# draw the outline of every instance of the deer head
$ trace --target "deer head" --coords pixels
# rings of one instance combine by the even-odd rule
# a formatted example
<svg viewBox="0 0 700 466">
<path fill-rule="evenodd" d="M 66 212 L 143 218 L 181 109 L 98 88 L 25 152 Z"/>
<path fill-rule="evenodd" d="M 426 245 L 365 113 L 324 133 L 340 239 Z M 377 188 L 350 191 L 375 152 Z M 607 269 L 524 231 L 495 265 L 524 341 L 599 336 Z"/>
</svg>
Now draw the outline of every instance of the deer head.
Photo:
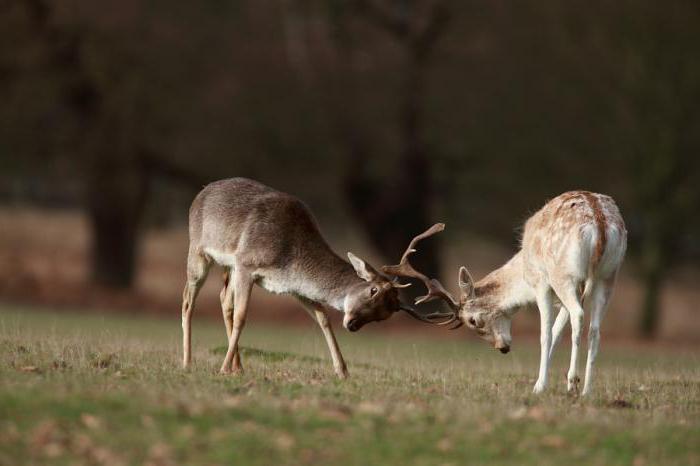
<svg viewBox="0 0 700 466">
<path fill-rule="evenodd" d="M 399 290 L 411 285 L 398 282 L 398 276 L 410 277 L 422 279 L 429 288 L 429 295 L 421 298 L 420 303 L 428 301 L 440 296 L 445 298 L 449 295 L 436 280 L 431 280 L 413 269 L 408 261 L 408 256 L 415 251 L 415 246 L 417 242 L 444 229 L 444 224 L 436 224 L 425 232 L 412 239 L 398 266 L 382 266 L 382 272 L 395 278 L 391 279 L 375 270 L 372 266 L 352 253 L 348 253 L 348 257 L 357 274 L 365 283 L 358 284 L 346 295 L 343 326 L 353 333 L 369 322 L 385 320 L 398 311 L 404 311 L 416 319 L 426 322 L 435 323 L 439 316 L 446 318 L 449 314 L 439 314 L 424 316 L 412 307 L 401 302 L 399 298 Z"/>
<path fill-rule="evenodd" d="M 398 291 L 400 285 L 376 271 L 372 266 L 360 258 L 349 252 L 348 257 L 356 273 L 364 281 L 352 287 L 345 296 L 343 326 L 353 333 L 369 322 L 385 320 L 392 316 L 396 312 L 408 307 L 400 303 Z"/>
<path fill-rule="evenodd" d="M 509 352 L 512 339 L 511 332 L 512 315 L 502 311 L 493 303 L 492 294 L 496 291 L 496 282 L 489 285 L 482 286 L 480 296 L 477 296 L 473 279 L 465 267 L 460 267 L 458 279 L 461 297 L 460 317 L 467 327 L 473 331 L 481 338 L 493 344 L 503 355 Z"/>
</svg>

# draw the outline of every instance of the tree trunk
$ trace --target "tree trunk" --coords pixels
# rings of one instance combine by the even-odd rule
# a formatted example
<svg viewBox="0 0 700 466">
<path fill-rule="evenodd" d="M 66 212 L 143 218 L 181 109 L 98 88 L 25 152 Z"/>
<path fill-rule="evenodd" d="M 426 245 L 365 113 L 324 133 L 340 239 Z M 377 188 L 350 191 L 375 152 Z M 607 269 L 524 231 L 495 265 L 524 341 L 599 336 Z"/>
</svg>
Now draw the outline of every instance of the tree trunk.
<svg viewBox="0 0 700 466">
<path fill-rule="evenodd" d="M 147 189 L 147 176 L 138 163 L 124 163 L 119 161 L 103 159 L 94 163 L 88 180 L 87 199 L 87 209 L 90 221 L 92 245 L 91 250 L 91 279 L 96 285 L 120 289 L 130 288 L 134 284 L 138 248 L 139 230 Z"/>
<path fill-rule="evenodd" d="M 345 179 L 345 192 L 353 213 L 367 232 L 370 242 L 391 263 L 396 263 L 412 238 L 431 226 L 432 218 L 430 211 L 433 199 L 432 168 L 422 137 L 423 123 L 424 73 L 423 62 L 412 57 L 407 66 L 398 115 L 401 146 L 397 164 L 389 177 L 382 179 L 371 176 L 366 170 L 368 155 L 363 145 L 354 140 L 349 143 L 349 165 Z M 420 243 L 420 253 L 413 256 L 412 261 L 416 268 L 429 276 L 436 277 L 440 273 L 439 238 L 433 238 Z"/>
<path fill-rule="evenodd" d="M 644 292 L 644 299 L 642 305 L 642 314 L 640 322 L 640 334 L 643 338 L 652 339 L 656 336 L 658 329 L 660 302 L 659 303 L 662 286 L 662 278 L 659 270 L 647 270 L 643 278 Z"/>
<path fill-rule="evenodd" d="M 400 158 L 396 176 L 382 183 L 360 173 L 354 167 L 346 177 L 346 194 L 354 215 L 363 226 L 372 245 L 391 263 L 396 263 L 412 238 L 431 226 L 430 203 L 431 172 L 429 163 L 425 157 L 418 155 Z M 433 238 L 420 243 L 420 252 L 412 257 L 412 261 L 418 269 L 430 276 L 437 276 L 439 269 L 438 238 Z"/>
<path fill-rule="evenodd" d="M 651 339 L 656 336 L 660 314 L 660 296 L 665 276 L 665 272 L 669 264 L 669 250 L 670 244 L 667 239 L 668 233 L 666 226 L 668 222 L 663 204 L 658 204 L 649 208 L 647 216 L 647 223 L 640 257 L 641 263 L 642 281 L 644 288 L 644 300 L 642 304 L 639 332 L 643 338 Z"/>
</svg>

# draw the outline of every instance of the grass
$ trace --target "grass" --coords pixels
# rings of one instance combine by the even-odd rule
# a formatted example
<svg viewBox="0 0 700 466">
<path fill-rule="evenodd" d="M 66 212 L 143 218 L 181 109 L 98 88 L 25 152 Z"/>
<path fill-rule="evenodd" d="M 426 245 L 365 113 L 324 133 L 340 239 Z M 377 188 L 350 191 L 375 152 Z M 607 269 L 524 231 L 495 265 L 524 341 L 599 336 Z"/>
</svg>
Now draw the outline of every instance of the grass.
<svg viewBox="0 0 700 466">
<path fill-rule="evenodd" d="M 189 373 L 180 369 L 180 329 L 177 315 L 169 320 L 83 313 L 61 313 L 0 307 L 0 464 L 146 464 L 155 465 L 188 464 L 254 465 L 343 464 L 514 464 L 683 465 L 700 464 L 700 363 L 698 353 L 644 349 L 607 348 L 603 340 L 594 395 L 587 399 L 566 395 L 563 383 L 569 349 L 563 346 L 554 363 L 550 389 L 542 397 L 530 394 L 537 368 L 538 348 L 522 344 L 505 357 L 480 342 L 363 333 L 338 335 L 352 375 L 347 381 L 335 380 L 320 331 L 310 324 L 307 328 L 284 328 L 251 323 L 242 336 L 244 375 L 217 376 L 225 340 L 223 324 L 194 319 L 194 367 Z"/>
</svg>

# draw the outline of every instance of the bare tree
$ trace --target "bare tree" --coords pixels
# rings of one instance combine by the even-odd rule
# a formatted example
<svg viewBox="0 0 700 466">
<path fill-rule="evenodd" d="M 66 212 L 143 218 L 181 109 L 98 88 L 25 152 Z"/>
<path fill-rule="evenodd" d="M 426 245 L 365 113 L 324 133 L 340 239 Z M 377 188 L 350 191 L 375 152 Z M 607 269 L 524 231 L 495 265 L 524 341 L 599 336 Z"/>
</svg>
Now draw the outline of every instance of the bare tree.
<svg viewBox="0 0 700 466">
<path fill-rule="evenodd" d="M 309 35 L 316 33 L 313 26 L 303 24 L 297 5 L 287 2 L 286 37 L 289 60 L 311 87 L 323 89 L 321 99 L 331 121 L 331 130 L 341 145 L 345 160 L 342 178 L 343 192 L 353 214 L 365 231 L 372 245 L 389 258 L 401 253 L 400 247 L 415 234 L 433 221 L 432 212 L 435 201 L 433 182 L 433 161 L 425 140 L 427 84 L 431 61 L 440 38 L 444 36 L 450 17 L 446 1 L 407 1 L 342 0 L 326 4 L 326 29 L 321 35 L 331 49 L 310 45 Z M 370 132 L 365 123 L 369 105 L 375 108 L 379 105 L 376 101 L 368 102 L 368 90 L 357 82 L 367 78 L 360 55 L 373 52 L 366 36 L 369 28 L 390 39 L 392 48 L 399 50 L 400 58 L 398 72 L 400 84 L 391 102 L 398 101 L 395 122 L 398 151 L 395 157 L 389 157 L 374 146 Z M 420 268 L 434 275 L 439 272 L 439 248 L 436 239 L 424 244 L 425 253 L 416 259 Z M 379 170 L 375 161 L 380 159 L 393 161 Z"/>
<path fill-rule="evenodd" d="M 81 180 L 91 233 L 91 277 L 94 283 L 113 288 L 127 288 L 133 285 L 141 224 L 151 182 L 154 176 L 163 175 L 173 178 L 195 190 L 202 186 L 206 180 L 176 166 L 149 148 L 136 127 L 133 105 L 123 102 L 120 87 L 111 87 L 97 80 L 86 59 L 85 46 L 89 39 L 89 32 L 79 25 L 56 21 L 52 5 L 47 0 L 17 0 L 16 5 L 21 5 L 26 11 L 27 27 L 46 50 L 44 62 L 38 65 L 43 73 L 50 73 L 61 85 L 56 110 L 65 110 L 76 122 L 76 131 L 68 138 L 67 149 L 52 155 L 65 158 Z M 134 70 L 128 69 L 120 71 L 125 74 Z"/>
<path fill-rule="evenodd" d="M 616 163 L 614 172 L 626 174 L 628 181 L 628 201 L 633 210 L 630 232 L 630 250 L 638 257 L 638 268 L 644 291 L 639 328 L 640 335 L 650 338 L 656 335 L 659 319 L 661 291 L 672 267 L 689 258 L 686 227 L 700 206 L 700 195 L 695 185 L 700 174 L 700 165 L 696 155 L 700 146 L 700 112 L 695 104 L 700 96 L 700 66 L 695 58 L 700 12 L 697 2 L 684 0 L 667 5 L 652 1 L 632 1 L 604 5 L 606 13 L 586 22 L 587 26 L 578 31 L 579 37 L 568 36 L 566 61 L 577 62 L 579 75 L 598 92 L 597 100 L 607 103 L 614 133 L 608 136 L 613 154 L 607 154 L 608 162 Z M 568 13 L 590 10 L 588 3 L 581 3 L 580 9 L 574 8 Z"/>
<path fill-rule="evenodd" d="M 431 159 L 425 140 L 425 105 L 429 65 L 439 39 L 443 36 L 450 17 L 445 1 L 433 2 L 427 6 L 411 1 L 386 2 L 381 4 L 368 0 L 355 0 L 354 5 L 358 14 L 392 38 L 400 47 L 403 54 L 402 77 L 397 114 L 400 147 L 395 169 L 379 183 L 368 170 L 370 153 L 359 150 L 353 142 L 348 152 L 349 161 L 345 179 L 345 192 L 354 214 L 368 233 L 370 239 L 377 249 L 392 257 L 400 253 L 400 247 L 416 233 L 432 222 L 431 213 L 434 201 L 433 175 Z M 425 244 L 418 267 L 433 275 L 439 273 L 439 252 L 438 243 L 434 240 Z"/>
</svg>

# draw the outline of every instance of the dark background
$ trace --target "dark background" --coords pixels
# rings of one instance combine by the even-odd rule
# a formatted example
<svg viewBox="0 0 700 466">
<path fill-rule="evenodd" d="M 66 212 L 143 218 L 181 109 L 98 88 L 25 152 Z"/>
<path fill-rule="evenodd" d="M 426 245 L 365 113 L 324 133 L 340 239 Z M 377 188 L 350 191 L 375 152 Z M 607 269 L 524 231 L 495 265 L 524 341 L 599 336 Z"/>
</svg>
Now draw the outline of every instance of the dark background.
<svg viewBox="0 0 700 466">
<path fill-rule="evenodd" d="M 378 264 L 395 263 L 410 237 L 440 220 L 449 226 L 441 238 L 423 244 L 416 263 L 454 289 L 457 266 L 465 263 L 479 276 L 503 262 L 517 247 L 520 224 L 547 200 L 566 190 L 585 189 L 607 193 L 618 201 L 629 230 L 629 253 L 611 313 L 613 335 L 697 341 L 700 183 L 700 5 L 697 1 L 603 0 L 585 1 L 269 0 L 191 2 L 178 0 L 0 0 L 0 300 L 64 307 L 79 306 L 179 313 L 178 302 L 184 277 L 187 210 L 193 196 L 208 181 L 234 176 L 251 177 L 301 197 L 311 206 L 331 244 L 343 255 L 348 248 Z M 300 314 L 291 302 L 263 297 L 267 318 Z M 215 312 L 216 280 L 199 306 Z"/>
</svg>

